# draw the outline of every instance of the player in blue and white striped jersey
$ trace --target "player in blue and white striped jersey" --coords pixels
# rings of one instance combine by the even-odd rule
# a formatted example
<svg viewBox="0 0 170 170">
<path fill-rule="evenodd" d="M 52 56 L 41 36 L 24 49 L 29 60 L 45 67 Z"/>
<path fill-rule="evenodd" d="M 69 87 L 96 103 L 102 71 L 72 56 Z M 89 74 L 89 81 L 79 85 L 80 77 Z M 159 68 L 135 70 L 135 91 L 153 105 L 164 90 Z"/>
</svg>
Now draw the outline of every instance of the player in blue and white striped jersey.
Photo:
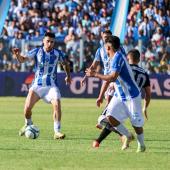
<svg viewBox="0 0 170 170">
<path fill-rule="evenodd" d="M 32 109 L 35 103 L 36 103 L 41 99 L 48 103 L 51 103 L 53 107 L 54 132 L 54 139 L 61 139 L 65 137 L 65 134 L 64 134 L 60 132 L 61 126 L 61 108 L 60 99 L 61 97 L 57 82 L 57 66 L 59 62 L 62 64 L 64 69 L 66 73 L 66 79 L 65 77 L 66 84 L 70 84 L 71 82 L 70 71 L 69 65 L 67 63 L 65 56 L 62 51 L 58 50 L 59 49 L 54 49 L 55 37 L 54 33 L 49 33 L 47 32 L 44 37 L 43 42 L 43 46 L 39 48 L 34 49 L 26 54 L 26 56 L 22 56 L 20 53 L 19 49 L 14 49 L 13 52 L 19 62 L 23 63 L 31 58 L 34 59 L 35 63 L 35 77 L 32 83 L 32 85 L 30 89 L 26 99 L 24 111 L 25 119 L 25 124 L 23 128 L 19 131 L 19 135 L 21 136 L 25 134 L 25 128 L 29 125 L 33 124 L 31 117 L 32 115 Z"/>
<path fill-rule="evenodd" d="M 102 65 L 104 70 L 104 73 L 106 76 L 109 72 L 109 67 L 108 62 L 109 64 L 109 58 L 106 52 L 104 45 L 105 40 L 107 37 L 112 35 L 112 32 L 110 30 L 106 30 L 101 33 L 102 40 L 102 44 L 101 47 L 98 48 L 96 52 L 94 60 L 91 66 L 89 67 L 92 69 L 97 69 L 97 66 Z M 100 93 L 96 101 L 97 106 L 100 107 L 100 105 L 103 101 L 103 94 L 105 93 L 107 84 L 109 84 L 109 83 L 105 81 L 104 80 L 101 88 Z M 126 54 L 124 49 L 121 45 L 119 49 L 119 50 L 122 54 L 126 56 Z M 85 75 L 83 79 L 81 82 L 81 87 L 84 84 L 86 77 Z M 109 101 L 110 100 L 106 101 L 109 102 Z"/>
<path fill-rule="evenodd" d="M 102 65 L 104 70 L 104 75 L 110 74 L 109 73 L 109 58 L 106 52 L 104 45 L 105 40 L 107 37 L 112 35 L 112 32 L 109 30 L 105 30 L 105 31 L 101 33 L 102 41 L 102 46 L 97 49 L 94 60 L 92 64 L 89 68 L 92 69 L 97 69 L 98 64 L 99 65 Z M 103 103 L 103 97 L 105 93 L 106 99 L 106 107 L 110 101 L 111 97 L 114 93 L 114 89 L 107 86 L 111 86 L 112 83 L 105 81 L 103 81 L 98 98 L 96 99 L 96 103 L 99 108 L 102 103 Z M 120 46 L 119 51 L 120 51 L 122 55 L 126 56 L 126 53 L 122 46 Z M 81 82 L 81 86 L 83 85 L 86 78 L 86 74 Z M 100 124 L 96 124 L 97 129 L 98 128 L 101 128 L 101 126 Z M 104 110 L 102 114 L 106 111 Z M 114 132 L 118 133 L 117 131 Z"/>
<path fill-rule="evenodd" d="M 134 128 L 137 135 L 138 147 L 137 152 L 144 152 L 145 148 L 143 130 L 144 119 L 143 118 L 141 104 L 141 96 L 140 91 L 134 79 L 133 73 L 128 63 L 126 58 L 119 51 L 120 45 L 120 41 L 118 37 L 114 36 L 109 36 L 105 41 L 105 47 L 110 60 L 109 62 L 110 72 L 108 75 L 98 74 L 95 70 L 89 69 L 86 70 L 86 75 L 89 76 L 93 76 L 109 82 L 113 81 L 114 83 L 115 90 L 115 94 L 111 100 L 107 108 L 106 119 L 107 120 L 104 120 L 109 122 L 111 126 L 115 127 L 117 131 L 119 131 L 122 135 L 126 136 L 124 143 L 122 147 L 122 150 L 126 149 L 128 146 L 132 136 L 124 126 L 123 121 L 129 117 L 132 125 Z"/>
<path fill-rule="evenodd" d="M 147 112 L 147 108 L 149 105 L 151 97 L 150 82 L 149 77 L 145 70 L 142 68 L 138 66 L 138 64 L 140 60 L 140 54 L 138 50 L 137 49 L 133 49 L 129 51 L 127 55 L 128 62 L 130 65 L 132 69 L 134 76 L 136 82 L 141 92 L 142 90 L 144 94 L 143 110 L 144 116 L 145 114 L 146 119 L 148 119 Z M 107 123 L 103 129 L 102 130 L 102 131 L 97 139 L 93 141 L 93 147 L 99 147 L 100 143 L 113 131 L 115 132 L 115 129 L 111 128 L 109 124 Z M 106 115 L 107 107 L 101 116 L 99 116 L 98 122 L 100 126 L 101 128 L 102 126 L 102 120 L 105 119 L 105 115 L 104 117 L 105 113 Z"/>
</svg>

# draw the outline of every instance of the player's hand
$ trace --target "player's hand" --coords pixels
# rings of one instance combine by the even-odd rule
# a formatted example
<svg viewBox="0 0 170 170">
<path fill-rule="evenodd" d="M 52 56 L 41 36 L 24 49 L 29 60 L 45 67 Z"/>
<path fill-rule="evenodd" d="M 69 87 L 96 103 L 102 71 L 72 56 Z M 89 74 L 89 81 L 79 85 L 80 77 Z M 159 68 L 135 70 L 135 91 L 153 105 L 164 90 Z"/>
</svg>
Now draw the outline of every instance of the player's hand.
<svg viewBox="0 0 170 170">
<path fill-rule="evenodd" d="M 97 107 L 101 107 L 100 106 L 103 102 L 103 98 L 99 98 L 101 97 L 97 98 L 96 103 Z"/>
<path fill-rule="evenodd" d="M 67 85 L 71 84 L 72 81 L 71 76 L 66 76 L 65 80 L 66 84 Z"/>
<path fill-rule="evenodd" d="M 147 109 L 145 108 L 143 108 L 143 112 L 145 116 L 145 117 L 147 121 L 148 119 Z"/>
<path fill-rule="evenodd" d="M 13 48 L 12 51 L 13 54 L 17 56 L 18 55 L 20 54 L 20 49 L 18 48 Z"/>
<path fill-rule="evenodd" d="M 85 83 L 86 77 L 87 76 L 83 77 L 83 78 L 80 82 L 80 86 L 83 87 Z"/>
<path fill-rule="evenodd" d="M 94 77 L 96 73 L 97 72 L 93 69 L 89 68 L 87 68 L 85 72 L 86 74 L 86 76 L 90 77 Z"/>
</svg>

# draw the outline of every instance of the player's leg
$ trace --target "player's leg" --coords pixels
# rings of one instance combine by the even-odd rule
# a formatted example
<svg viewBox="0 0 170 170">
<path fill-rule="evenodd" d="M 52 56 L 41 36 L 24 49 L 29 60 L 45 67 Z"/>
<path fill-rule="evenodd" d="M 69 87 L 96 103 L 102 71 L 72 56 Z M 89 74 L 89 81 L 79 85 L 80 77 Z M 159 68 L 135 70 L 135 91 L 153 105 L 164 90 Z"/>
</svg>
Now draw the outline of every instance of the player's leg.
<svg viewBox="0 0 170 170">
<path fill-rule="evenodd" d="M 114 90 L 113 83 L 110 83 L 108 88 L 106 92 L 105 93 L 106 104 L 105 108 L 101 114 L 102 115 L 106 115 L 107 109 L 107 107 L 111 100 L 114 95 Z M 96 124 L 96 128 L 100 129 L 104 128 L 103 127 L 99 121 L 101 120 L 99 119 L 98 118 L 98 123 Z"/>
<path fill-rule="evenodd" d="M 128 130 L 122 123 L 124 120 L 128 118 L 127 111 L 128 111 L 125 105 L 120 99 L 115 96 L 114 95 L 111 101 L 108 106 L 107 114 L 106 114 L 108 121 L 110 124 L 110 125 L 114 127 L 118 132 L 126 137 L 125 140 L 124 144 L 122 146 L 122 150 L 124 150 L 128 148 L 129 146 L 130 141 L 134 138 L 133 136 Z"/>
<path fill-rule="evenodd" d="M 103 128 L 103 124 L 106 125 L 106 122 L 104 122 L 106 119 L 106 115 L 105 117 L 107 110 L 107 106 L 102 112 L 98 119 L 96 126 L 96 128 L 101 129 Z"/>
<path fill-rule="evenodd" d="M 128 130 L 118 119 L 111 116 L 108 116 L 109 123 L 113 126 L 114 126 L 114 127 L 119 133 L 123 135 L 121 138 L 122 144 L 122 148 L 120 149 L 125 150 L 130 147 L 129 146 L 129 145 L 132 140 L 134 140 L 134 135 L 130 132 Z"/>
<path fill-rule="evenodd" d="M 61 103 L 59 99 L 55 100 L 54 98 L 51 102 L 53 107 L 53 116 L 54 126 L 54 130 L 55 134 L 54 135 L 54 139 L 63 139 L 65 136 L 65 134 L 61 133 L 60 129 L 61 131 Z"/>
<path fill-rule="evenodd" d="M 53 109 L 53 113 L 54 129 L 54 139 L 63 139 L 65 136 L 65 134 L 61 133 L 61 113 L 62 115 L 61 108 L 61 103 L 60 101 L 61 95 L 59 90 L 58 87 L 50 87 L 48 94 L 44 97 L 44 100 L 47 102 L 52 104 Z"/>
<path fill-rule="evenodd" d="M 112 81 L 109 85 L 109 86 L 105 94 L 106 102 L 106 108 L 107 106 L 110 102 L 112 98 L 114 95 L 115 91 L 114 87 L 114 83 Z"/>
<path fill-rule="evenodd" d="M 93 141 L 92 147 L 97 148 L 95 147 L 99 147 L 100 143 L 111 133 L 111 130 L 106 128 L 106 126 L 103 130 L 102 128 L 102 131 L 97 139 Z"/>
<path fill-rule="evenodd" d="M 116 129 L 115 131 L 115 127 L 114 129 L 108 122 L 105 127 L 104 126 L 104 130 L 103 128 L 99 136 L 96 140 L 93 141 L 93 145 L 91 146 L 95 147 L 99 147 L 100 143 L 105 139 L 106 139 L 107 136 L 112 132 L 113 132 L 117 133 L 120 137 L 121 142 L 122 142 L 123 136 L 124 135 L 120 134 Z"/>
<path fill-rule="evenodd" d="M 144 142 L 144 138 L 143 127 L 137 127 L 133 126 L 137 135 L 137 139 L 138 145 L 137 152 L 144 152 L 146 149 Z"/>
<path fill-rule="evenodd" d="M 92 146 L 95 147 L 99 147 L 99 144 L 111 133 L 109 132 L 114 132 L 118 134 L 119 134 L 121 142 L 123 139 L 122 133 L 121 135 L 114 127 L 109 124 L 106 116 L 107 108 L 105 108 L 105 109 L 101 115 L 100 115 L 98 119 L 98 123 L 97 124 L 103 127 L 104 125 L 104 128 L 97 139 L 93 141 L 93 142 Z"/>
<path fill-rule="evenodd" d="M 130 105 L 129 109 L 131 110 L 129 110 L 131 114 L 131 121 L 132 125 L 134 128 L 137 136 L 137 140 L 138 144 L 137 152 L 144 152 L 146 148 L 144 142 L 144 136 L 143 129 L 144 119 L 142 113 L 141 98 L 139 97 L 132 99 L 131 103 L 130 101 Z"/>
<path fill-rule="evenodd" d="M 25 125 L 20 129 L 19 134 L 21 136 L 23 136 L 25 133 L 25 128 L 29 125 L 33 124 L 31 117 L 32 115 L 32 109 L 35 104 L 40 98 L 34 91 L 30 89 L 26 99 L 24 109 Z"/>
</svg>

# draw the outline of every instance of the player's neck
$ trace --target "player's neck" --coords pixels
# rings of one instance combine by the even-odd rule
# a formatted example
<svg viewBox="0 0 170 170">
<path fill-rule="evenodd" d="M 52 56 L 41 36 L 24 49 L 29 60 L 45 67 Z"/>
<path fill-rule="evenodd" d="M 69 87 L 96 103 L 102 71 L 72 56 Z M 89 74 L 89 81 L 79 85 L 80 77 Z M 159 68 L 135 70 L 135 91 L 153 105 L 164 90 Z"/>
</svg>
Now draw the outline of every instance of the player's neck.
<svg viewBox="0 0 170 170">
<path fill-rule="evenodd" d="M 129 60 L 129 62 L 128 60 L 129 64 L 134 65 L 138 65 L 138 62 L 136 62 Z"/>
<path fill-rule="evenodd" d="M 52 51 L 53 49 L 53 48 L 49 50 L 47 49 L 43 46 L 43 50 L 48 53 Z"/>
<path fill-rule="evenodd" d="M 114 57 L 116 53 L 117 52 L 112 51 L 114 52 L 110 52 L 109 57 L 110 59 Z"/>
</svg>

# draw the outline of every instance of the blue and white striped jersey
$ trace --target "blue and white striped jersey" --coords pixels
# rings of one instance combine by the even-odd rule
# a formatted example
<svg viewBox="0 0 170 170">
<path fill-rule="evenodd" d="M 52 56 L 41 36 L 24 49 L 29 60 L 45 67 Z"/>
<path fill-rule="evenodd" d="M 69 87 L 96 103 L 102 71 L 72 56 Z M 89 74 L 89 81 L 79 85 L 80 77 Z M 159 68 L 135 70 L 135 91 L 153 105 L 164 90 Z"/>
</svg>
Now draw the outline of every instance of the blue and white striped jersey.
<svg viewBox="0 0 170 170">
<path fill-rule="evenodd" d="M 125 101 L 138 96 L 140 93 L 140 91 L 134 79 L 134 76 L 131 68 L 127 61 L 127 60 L 124 55 L 123 56 L 120 52 L 116 52 L 113 58 L 111 59 L 110 60 L 110 73 L 114 72 L 118 72 L 119 74 L 118 78 L 117 79 L 114 83 L 115 93 L 116 91 L 115 95 L 119 97 L 121 100 Z"/>
<path fill-rule="evenodd" d="M 94 61 L 98 61 L 103 63 L 104 71 L 104 75 L 105 75 L 109 74 L 110 70 L 109 63 L 109 58 L 106 52 L 104 45 L 99 48 L 98 49 L 96 52 L 95 56 Z M 126 54 L 124 49 L 121 45 L 120 49 L 120 53 L 121 53 L 126 56 Z"/>
<path fill-rule="evenodd" d="M 41 48 L 36 48 L 30 51 L 26 54 L 27 57 L 32 58 L 34 59 L 35 63 L 35 76 L 34 80 L 32 84 L 34 85 L 43 86 L 57 86 L 57 66 L 58 62 L 62 62 L 65 60 L 65 56 L 64 56 L 63 52 L 57 49 L 53 49 L 53 50 L 49 52 L 45 52 L 43 48 L 44 47 L 39 47 Z"/>
<path fill-rule="evenodd" d="M 122 55 L 123 54 L 126 58 L 127 55 L 124 48 L 122 47 L 124 46 L 120 46 L 120 48 L 119 53 L 120 51 Z"/>
<path fill-rule="evenodd" d="M 97 61 L 102 62 L 104 69 L 104 73 L 105 75 L 109 73 L 109 68 L 110 70 L 109 65 L 109 57 L 108 57 L 104 46 L 102 46 L 99 48 L 98 49 L 96 52 L 95 56 L 94 61 Z"/>
</svg>

